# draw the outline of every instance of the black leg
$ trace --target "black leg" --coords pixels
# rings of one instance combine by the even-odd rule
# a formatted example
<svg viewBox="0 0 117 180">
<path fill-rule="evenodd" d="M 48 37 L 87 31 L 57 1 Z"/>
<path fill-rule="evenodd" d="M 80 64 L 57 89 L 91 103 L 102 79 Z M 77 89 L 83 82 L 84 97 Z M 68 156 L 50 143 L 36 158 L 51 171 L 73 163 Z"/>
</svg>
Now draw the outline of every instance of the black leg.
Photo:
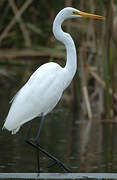
<svg viewBox="0 0 117 180">
<path fill-rule="evenodd" d="M 37 135 L 35 139 L 35 142 L 38 146 L 40 134 L 44 120 L 44 116 L 42 116 L 40 123 L 40 127 L 39 127 Z"/>
<path fill-rule="evenodd" d="M 40 170 L 40 152 L 37 148 L 37 172 L 39 176 Z"/>
<path fill-rule="evenodd" d="M 26 132 L 25 137 L 25 141 L 28 142 L 26 141 L 30 139 L 30 135 L 32 127 L 32 119 L 29 123 L 29 126 Z"/>
<path fill-rule="evenodd" d="M 66 168 L 64 164 L 52 155 L 50 154 L 39 146 L 39 139 L 41 130 L 44 120 L 44 115 L 41 120 L 39 129 L 36 137 L 34 141 L 34 142 L 30 140 L 30 136 L 32 125 L 32 121 L 30 122 L 29 127 L 26 133 L 25 137 L 25 141 L 30 145 L 35 148 L 36 148 L 37 152 L 37 165 L 38 175 L 40 172 L 40 152 L 41 152 L 54 161 L 54 163 L 50 166 L 48 167 L 51 167 L 56 164 L 62 169 L 66 172 L 71 172 L 69 168 L 68 170 L 67 166 Z"/>
<path fill-rule="evenodd" d="M 42 116 L 39 129 L 38 130 L 37 136 L 36 137 L 34 141 L 38 147 L 39 141 L 39 139 L 41 130 L 44 120 L 44 116 Z M 30 141 L 30 135 L 32 127 L 32 122 L 31 120 L 25 136 L 25 141 L 28 142 Z M 40 152 L 38 148 L 36 148 L 37 150 L 37 171 L 39 175 L 40 169 Z"/>
<path fill-rule="evenodd" d="M 40 134 L 44 120 L 44 116 L 42 116 L 40 123 L 40 127 L 39 127 L 37 135 L 34 141 L 38 147 L 39 143 Z M 40 152 L 38 148 L 37 149 L 37 164 L 38 176 L 40 172 Z"/>
<path fill-rule="evenodd" d="M 38 145 L 38 146 L 32 142 L 31 141 L 27 141 L 27 143 L 37 149 L 38 147 L 38 150 L 54 161 L 54 164 L 52 164 L 52 167 L 55 163 L 56 164 L 66 172 L 71 172 L 71 170 L 66 167 L 65 166 L 62 162 L 49 153 L 43 149 Z"/>
</svg>

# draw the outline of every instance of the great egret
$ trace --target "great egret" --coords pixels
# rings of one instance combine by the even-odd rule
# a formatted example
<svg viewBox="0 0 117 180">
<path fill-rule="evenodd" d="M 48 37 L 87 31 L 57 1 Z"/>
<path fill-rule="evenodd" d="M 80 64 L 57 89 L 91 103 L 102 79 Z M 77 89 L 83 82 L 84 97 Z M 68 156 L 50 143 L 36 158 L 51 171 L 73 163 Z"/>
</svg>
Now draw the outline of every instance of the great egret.
<svg viewBox="0 0 117 180">
<path fill-rule="evenodd" d="M 34 142 L 31 141 L 29 137 L 30 132 L 31 128 L 31 123 L 26 134 L 26 142 L 31 145 L 37 149 L 37 151 L 38 172 L 40 171 L 39 158 L 39 151 L 40 151 L 45 154 L 52 159 L 52 160 L 66 171 L 69 171 L 69 169 L 65 167 L 62 163 L 53 156 L 41 148 L 38 143 L 39 141 L 40 132 L 44 118 L 56 105 L 60 99 L 62 95 L 64 90 L 68 87 L 72 80 L 76 72 L 77 66 L 77 60 L 76 49 L 74 43 L 71 36 L 67 33 L 63 32 L 61 26 L 64 20 L 71 18 L 78 18 L 85 17 L 83 18 L 103 19 L 102 16 L 86 13 L 78 10 L 71 7 L 66 7 L 59 12 L 56 17 L 53 24 L 53 32 L 56 39 L 64 44 L 66 48 L 67 57 L 67 61 L 65 67 L 63 68 L 59 65 L 53 62 L 47 63 L 39 67 L 31 76 L 27 82 L 19 91 L 15 96 L 12 101 L 12 104 L 3 127 L 4 130 L 4 128 L 10 131 L 14 134 L 18 132 L 21 126 L 25 123 L 32 120 L 33 119 L 38 116 L 42 117 L 37 135 L 37 136 Z"/>
</svg>

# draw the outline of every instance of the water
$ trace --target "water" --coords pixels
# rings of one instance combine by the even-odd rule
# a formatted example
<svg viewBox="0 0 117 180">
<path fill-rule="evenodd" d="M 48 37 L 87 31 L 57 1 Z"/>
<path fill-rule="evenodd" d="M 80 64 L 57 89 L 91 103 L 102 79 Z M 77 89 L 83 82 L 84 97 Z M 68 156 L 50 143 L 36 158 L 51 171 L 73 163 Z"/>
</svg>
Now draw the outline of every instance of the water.
<svg viewBox="0 0 117 180">
<path fill-rule="evenodd" d="M 101 120 L 95 120 L 95 119 L 91 122 L 87 120 L 80 120 L 72 114 L 68 108 L 64 106 L 60 103 L 53 112 L 48 115 L 45 120 L 41 133 L 40 141 L 40 145 L 46 150 L 55 156 L 59 159 L 74 172 L 101 173 L 116 173 L 117 171 L 117 139 L 116 141 L 117 133 L 117 126 L 116 122 L 112 122 Z M 0 131 L 0 172 L 12 172 L 10 173 L 19 172 L 36 172 L 36 151 L 31 147 L 24 142 L 24 138 L 25 134 L 28 124 L 25 124 L 21 129 L 16 135 L 12 135 L 7 131 Z M 7 71 L 16 73 L 16 77 L 15 81 L 1 76 L 0 85 L 1 85 L 0 92 L 0 122 L 0 128 L 2 128 L 3 122 L 10 106 L 9 101 L 13 95 L 22 84 L 26 81 L 27 77 L 33 71 L 33 67 L 29 68 L 17 67 L 6 67 Z M 45 167 L 51 164 L 51 161 L 46 157 L 41 154 L 41 170 L 44 172 L 63 172 L 56 166 L 49 169 Z M 31 136 L 32 138 L 36 136 L 36 133 L 39 126 L 40 119 L 38 118 L 33 121 L 33 127 Z"/>
</svg>

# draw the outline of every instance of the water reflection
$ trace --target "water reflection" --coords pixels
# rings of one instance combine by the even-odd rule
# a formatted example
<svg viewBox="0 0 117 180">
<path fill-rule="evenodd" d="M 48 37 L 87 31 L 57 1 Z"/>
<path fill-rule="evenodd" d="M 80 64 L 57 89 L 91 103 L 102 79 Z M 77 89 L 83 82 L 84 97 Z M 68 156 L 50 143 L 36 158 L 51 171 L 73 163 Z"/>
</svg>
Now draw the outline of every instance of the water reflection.
<svg viewBox="0 0 117 180">
<path fill-rule="evenodd" d="M 73 114 L 66 108 L 60 103 L 55 110 L 46 117 L 44 125 L 41 133 L 40 142 L 41 146 L 49 152 L 50 152 L 67 165 L 74 172 L 117 172 L 117 143 L 116 139 L 117 135 L 117 127 L 116 123 L 104 122 L 96 120 L 91 121 L 83 120 L 78 120 L 78 118 L 74 118 Z M 6 131 L 0 131 L 0 172 L 35 172 L 36 166 L 36 151 L 24 142 L 24 137 L 26 129 L 28 125 L 26 123 L 16 135 L 12 135 Z M 33 69 L 31 66 L 30 70 L 22 69 L 25 74 L 21 74 L 21 68 L 20 70 L 15 67 L 14 71 L 18 77 L 17 77 L 15 82 L 5 77 L 1 79 L 0 84 L 1 84 L 0 95 L 0 108 L 1 106 L 0 121 L 1 119 L 0 128 L 1 128 L 9 107 L 9 101 L 12 96 L 21 85 L 26 81 L 27 77 L 23 75 L 28 74 L 32 73 Z M 50 169 L 45 168 L 52 162 L 48 158 L 42 155 L 41 158 L 41 167 L 44 172 L 61 172 L 56 166 Z M 40 119 L 38 118 L 33 121 L 32 137 L 35 137 L 39 123 Z"/>
</svg>

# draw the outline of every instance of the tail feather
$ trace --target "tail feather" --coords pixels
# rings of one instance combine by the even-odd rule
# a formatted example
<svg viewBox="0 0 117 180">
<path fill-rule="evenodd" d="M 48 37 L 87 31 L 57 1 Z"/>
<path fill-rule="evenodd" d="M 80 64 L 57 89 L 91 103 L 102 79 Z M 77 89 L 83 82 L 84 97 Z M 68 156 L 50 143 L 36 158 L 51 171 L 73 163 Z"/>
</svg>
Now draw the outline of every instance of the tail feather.
<svg viewBox="0 0 117 180">
<path fill-rule="evenodd" d="M 12 135 L 17 133 L 19 131 L 20 127 L 17 128 L 12 130 Z"/>
<path fill-rule="evenodd" d="M 3 124 L 2 130 L 6 129 L 4 125 Z"/>
<path fill-rule="evenodd" d="M 5 127 L 5 125 L 3 125 L 2 130 L 7 129 L 8 131 L 12 131 L 12 134 L 15 134 L 19 131 L 20 127 L 20 126 L 14 129 L 10 130 Z"/>
</svg>

